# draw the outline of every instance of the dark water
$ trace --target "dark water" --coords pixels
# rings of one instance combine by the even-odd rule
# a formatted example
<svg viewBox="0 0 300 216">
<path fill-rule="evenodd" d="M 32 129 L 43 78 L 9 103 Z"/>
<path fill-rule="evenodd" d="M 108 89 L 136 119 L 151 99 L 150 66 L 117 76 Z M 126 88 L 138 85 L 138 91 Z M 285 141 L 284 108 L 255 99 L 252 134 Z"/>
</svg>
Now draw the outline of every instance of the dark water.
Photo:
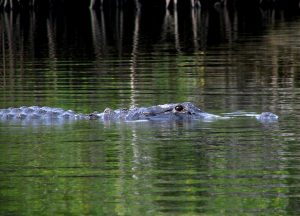
<svg viewBox="0 0 300 216">
<path fill-rule="evenodd" d="M 300 211 L 300 144 L 299 140 L 300 48 L 300 19 L 283 11 L 256 11 L 255 19 L 242 12 L 232 12 L 220 9 L 208 12 L 198 10 L 167 13 L 159 10 L 154 14 L 144 11 L 108 11 L 90 14 L 89 12 L 63 14 L 58 11 L 54 13 L 0 13 L 1 42 L 0 93 L 0 107 L 35 105 L 60 107 L 86 113 L 96 110 L 101 111 L 108 107 L 115 108 L 191 101 L 208 112 L 218 114 L 240 110 L 250 112 L 272 111 L 280 116 L 280 120 L 273 124 L 262 124 L 251 118 L 239 118 L 209 122 L 139 122 L 106 124 L 95 121 L 79 121 L 65 124 L 35 125 L 0 122 L 0 215 L 298 215 Z"/>
</svg>

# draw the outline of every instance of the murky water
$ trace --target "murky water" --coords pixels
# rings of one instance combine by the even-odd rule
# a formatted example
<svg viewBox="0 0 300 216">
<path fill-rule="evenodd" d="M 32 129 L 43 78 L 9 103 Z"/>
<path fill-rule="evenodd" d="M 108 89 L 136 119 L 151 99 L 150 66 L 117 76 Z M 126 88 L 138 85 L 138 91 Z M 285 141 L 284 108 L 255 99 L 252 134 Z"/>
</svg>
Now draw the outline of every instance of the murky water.
<svg viewBox="0 0 300 216">
<path fill-rule="evenodd" d="M 152 17 L 147 12 L 131 13 L 124 12 L 75 15 L 14 14 L 4 13 L 0 14 L 1 29 L 0 108 L 30 105 L 59 107 L 85 113 L 103 110 L 107 107 L 116 108 L 134 105 L 140 106 L 191 101 L 208 112 L 218 114 L 236 111 L 257 112 L 270 111 L 280 115 L 278 123 L 263 124 L 251 118 L 241 117 L 211 122 L 139 122 L 106 124 L 96 121 L 79 121 L 52 125 L 0 122 L 0 215 L 253 215 L 298 215 L 300 210 L 300 172 L 299 117 L 300 21 L 297 17 L 288 17 L 283 13 L 265 12 L 265 17 L 258 21 L 249 22 L 245 14 L 230 14 L 226 11 L 206 13 L 193 11 L 182 19 L 182 12 L 170 14 L 160 12 Z"/>
</svg>

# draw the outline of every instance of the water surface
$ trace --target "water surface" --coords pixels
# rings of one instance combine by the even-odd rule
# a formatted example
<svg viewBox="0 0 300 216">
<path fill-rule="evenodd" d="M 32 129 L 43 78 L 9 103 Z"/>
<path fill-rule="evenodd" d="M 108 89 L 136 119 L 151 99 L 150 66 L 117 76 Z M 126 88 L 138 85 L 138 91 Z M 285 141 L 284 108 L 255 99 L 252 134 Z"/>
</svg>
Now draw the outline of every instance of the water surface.
<svg viewBox="0 0 300 216">
<path fill-rule="evenodd" d="M 300 34 L 298 17 L 288 17 L 282 12 L 264 13 L 260 19 L 249 22 L 248 17 L 241 13 L 232 14 L 226 11 L 206 13 L 192 10 L 184 19 L 181 11 L 172 13 L 158 12 L 154 23 L 147 12 L 114 12 L 85 13 L 80 17 L 73 14 L 21 14 L 1 13 L 1 26 L 0 108 L 30 105 L 59 107 L 85 113 L 104 110 L 107 106 L 113 108 L 150 105 L 190 101 L 210 113 L 219 114 L 237 111 L 256 112 L 271 111 L 281 116 L 277 123 L 263 124 L 250 117 L 240 117 L 219 121 L 102 123 L 98 121 L 79 121 L 60 124 L 31 124 L 8 122 L 0 122 L 0 209 L 1 215 L 215 215 L 298 215 L 300 210 L 299 161 L 299 102 Z M 73 25 L 74 19 L 79 25 Z"/>
</svg>

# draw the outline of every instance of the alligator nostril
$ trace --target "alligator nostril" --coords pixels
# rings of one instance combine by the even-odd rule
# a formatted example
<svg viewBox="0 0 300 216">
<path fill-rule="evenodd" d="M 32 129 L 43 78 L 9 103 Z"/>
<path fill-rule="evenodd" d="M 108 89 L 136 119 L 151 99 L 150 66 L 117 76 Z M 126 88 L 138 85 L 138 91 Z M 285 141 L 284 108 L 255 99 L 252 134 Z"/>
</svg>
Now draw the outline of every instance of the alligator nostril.
<svg viewBox="0 0 300 216">
<path fill-rule="evenodd" d="M 176 107 L 175 105 L 175 110 L 180 112 L 181 111 L 185 108 L 181 105 L 177 105 Z"/>
</svg>

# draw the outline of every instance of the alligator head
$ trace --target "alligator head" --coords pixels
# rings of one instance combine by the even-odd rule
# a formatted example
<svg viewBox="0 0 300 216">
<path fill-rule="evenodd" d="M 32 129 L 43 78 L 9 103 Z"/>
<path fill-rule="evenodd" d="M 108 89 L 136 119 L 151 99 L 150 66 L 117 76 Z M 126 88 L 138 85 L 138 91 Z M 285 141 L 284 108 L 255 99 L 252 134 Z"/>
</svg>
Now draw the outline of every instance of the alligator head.
<svg viewBox="0 0 300 216">
<path fill-rule="evenodd" d="M 207 120 L 212 120 L 217 118 L 221 116 L 219 116 L 207 113 L 203 111 L 190 102 L 183 102 L 185 103 L 173 104 L 166 104 L 154 106 L 137 108 L 135 107 L 128 109 L 120 109 L 114 110 L 107 108 L 103 112 L 96 115 L 104 121 L 119 120 L 131 121 L 144 120 L 156 121 L 177 120 L 194 120 L 198 119 Z"/>
</svg>

